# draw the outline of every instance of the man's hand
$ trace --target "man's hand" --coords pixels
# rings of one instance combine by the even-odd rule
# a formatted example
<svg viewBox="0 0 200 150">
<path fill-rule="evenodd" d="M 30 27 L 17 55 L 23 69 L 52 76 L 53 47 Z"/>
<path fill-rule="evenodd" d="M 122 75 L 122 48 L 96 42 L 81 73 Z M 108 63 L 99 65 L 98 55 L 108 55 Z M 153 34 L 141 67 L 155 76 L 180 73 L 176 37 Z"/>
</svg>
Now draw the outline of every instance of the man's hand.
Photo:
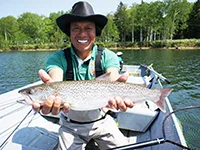
<svg viewBox="0 0 200 150">
<path fill-rule="evenodd" d="M 52 113 L 54 115 L 60 114 L 59 113 L 62 107 L 62 110 L 64 113 L 68 113 L 70 109 L 70 106 L 67 104 L 66 103 L 62 104 L 62 101 L 59 95 L 55 96 L 57 95 L 52 95 L 50 96 L 49 96 L 42 106 L 38 103 L 36 103 L 36 102 L 32 104 L 32 106 L 33 110 L 37 112 L 41 110 L 41 111 L 43 114 L 47 114 Z M 48 84 L 49 83 L 54 82 L 54 80 L 43 70 L 39 70 L 38 74 L 39 74 L 40 77 L 43 82 Z"/>
<path fill-rule="evenodd" d="M 118 110 L 119 109 L 122 111 L 126 111 L 128 107 L 129 108 L 132 108 L 134 105 L 132 101 L 128 99 L 124 99 L 124 101 L 121 97 L 115 96 L 117 97 L 113 97 L 109 100 L 108 104 L 110 105 L 105 106 L 107 107 L 102 109 L 105 111 L 106 111 L 106 108 L 114 108 Z M 129 76 L 129 74 L 127 73 L 125 73 L 119 77 L 116 81 L 121 82 L 126 82 Z"/>
</svg>

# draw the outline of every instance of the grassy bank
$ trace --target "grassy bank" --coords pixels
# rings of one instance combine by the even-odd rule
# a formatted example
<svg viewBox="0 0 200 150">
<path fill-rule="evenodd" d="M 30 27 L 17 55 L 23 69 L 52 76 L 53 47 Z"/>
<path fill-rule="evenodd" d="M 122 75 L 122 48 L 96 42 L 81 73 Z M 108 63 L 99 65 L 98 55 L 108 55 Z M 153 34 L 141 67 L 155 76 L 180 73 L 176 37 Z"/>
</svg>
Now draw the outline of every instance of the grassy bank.
<svg viewBox="0 0 200 150">
<path fill-rule="evenodd" d="M 113 50 L 122 49 L 200 49 L 200 39 L 186 39 L 182 40 L 159 40 L 151 42 L 144 42 L 140 43 L 136 42 L 104 42 L 106 43 L 101 42 L 97 42 L 97 44 L 108 48 Z M 7 45 L 6 47 L 2 48 L 0 48 L 0 51 L 32 51 L 51 50 L 55 50 L 67 47 L 65 46 L 70 44 L 64 43 L 60 44 L 54 43 L 46 43 L 44 44 L 32 44 L 14 45 Z"/>
<path fill-rule="evenodd" d="M 146 42 L 140 43 L 136 42 L 132 43 L 133 42 L 128 42 L 110 43 L 98 43 L 101 45 L 105 47 L 107 47 L 111 49 L 200 49 L 200 39 L 185 39 L 183 40 L 165 40 L 163 41 L 159 40 L 151 42 Z"/>
</svg>

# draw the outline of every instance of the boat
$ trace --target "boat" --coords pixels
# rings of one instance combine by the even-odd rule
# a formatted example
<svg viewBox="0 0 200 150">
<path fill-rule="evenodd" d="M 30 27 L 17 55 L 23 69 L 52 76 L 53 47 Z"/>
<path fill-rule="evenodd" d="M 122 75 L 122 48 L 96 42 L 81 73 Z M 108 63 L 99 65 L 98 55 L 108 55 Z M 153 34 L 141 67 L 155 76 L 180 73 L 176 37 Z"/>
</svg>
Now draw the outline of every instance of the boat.
<svg viewBox="0 0 200 150">
<path fill-rule="evenodd" d="M 24 99 L 18 92 L 19 90 L 24 88 L 42 83 L 43 82 L 39 81 L 28 85 L 11 91 L 0 95 L 0 150 L 53 150 L 57 148 L 58 144 L 59 116 L 47 115 L 42 115 L 41 113 L 37 113 L 33 112 L 31 106 L 24 103 Z M 157 150 L 174 149 L 178 150 L 183 148 L 172 143 L 166 142 L 166 138 L 170 139 L 175 142 L 186 147 L 187 145 L 175 114 L 169 115 L 166 123 L 167 129 L 170 134 L 166 136 L 163 132 L 163 121 L 169 113 L 173 111 L 172 107 L 168 98 L 166 98 L 166 111 L 165 113 L 161 111 L 153 104 L 147 101 L 145 103 L 127 110 L 126 112 L 116 112 L 117 116 L 115 119 L 117 124 L 119 128 L 129 141 L 130 144 L 120 147 L 113 149 L 139 149 L 148 150 L 153 149 Z M 163 81 L 168 83 L 171 82 L 154 70 L 152 66 L 140 65 L 124 65 L 121 73 L 128 72 L 130 75 L 127 82 L 134 84 L 140 84 L 141 86 L 145 86 L 151 89 L 163 89 L 162 83 Z M 94 141 L 90 141 L 86 148 L 87 149 L 98 149 L 98 147 Z"/>
</svg>

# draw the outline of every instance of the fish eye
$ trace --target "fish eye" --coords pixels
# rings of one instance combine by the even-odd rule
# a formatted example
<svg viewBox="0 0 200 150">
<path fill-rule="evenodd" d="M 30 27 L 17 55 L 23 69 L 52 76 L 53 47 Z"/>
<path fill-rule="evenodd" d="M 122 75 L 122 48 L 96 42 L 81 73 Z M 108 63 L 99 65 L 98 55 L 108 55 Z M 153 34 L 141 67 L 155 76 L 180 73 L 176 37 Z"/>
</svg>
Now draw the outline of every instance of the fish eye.
<svg viewBox="0 0 200 150">
<path fill-rule="evenodd" d="M 28 89 L 27 92 L 27 94 L 33 94 L 34 92 L 34 90 L 32 89 Z"/>
</svg>

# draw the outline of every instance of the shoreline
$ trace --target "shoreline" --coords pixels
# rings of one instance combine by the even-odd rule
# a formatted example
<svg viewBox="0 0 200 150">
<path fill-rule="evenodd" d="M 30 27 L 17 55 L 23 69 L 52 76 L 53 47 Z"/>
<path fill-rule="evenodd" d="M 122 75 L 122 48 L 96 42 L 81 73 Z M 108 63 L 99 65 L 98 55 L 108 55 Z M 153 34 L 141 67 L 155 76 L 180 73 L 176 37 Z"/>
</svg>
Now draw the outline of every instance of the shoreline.
<svg viewBox="0 0 200 150">
<path fill-rule="evenodd" d="M 165 48 L 167 47 L 162 48 L 158 48 L 144 47 L 137 48 L 133 47 L 125 47 L 127 48 L 121 47 L 112 47 L 107 49 L 115 51 L 120 50 L 195 50 L 193 49 L 198 50 L 200 50 L 200 47 L 171 47 Z M 18 50 L 4 50 L 0 49 L 0 52 L 24 52 L 28 51 L 26 52 L 31 51 L 55 51 L 61 49 L 65 49 L 63 48 L 60 48 L 56 49 L 34 49 Z"/>
<path fill-rule="evenodd" d="M 195 50 L 193 49 L 198 50 L 196 49 L 200 50 L 200 47 L 171 47 L 165 48 L 167 47 L 159 48 L 145 47 L 140 47 L 142 48 L 137 47 L 139 48 L 128 47 L 126 48 L 109 48 L 107 49 L 114 50 L 122 50 L 120 49 L 127 50 Z"/>
</svg>

